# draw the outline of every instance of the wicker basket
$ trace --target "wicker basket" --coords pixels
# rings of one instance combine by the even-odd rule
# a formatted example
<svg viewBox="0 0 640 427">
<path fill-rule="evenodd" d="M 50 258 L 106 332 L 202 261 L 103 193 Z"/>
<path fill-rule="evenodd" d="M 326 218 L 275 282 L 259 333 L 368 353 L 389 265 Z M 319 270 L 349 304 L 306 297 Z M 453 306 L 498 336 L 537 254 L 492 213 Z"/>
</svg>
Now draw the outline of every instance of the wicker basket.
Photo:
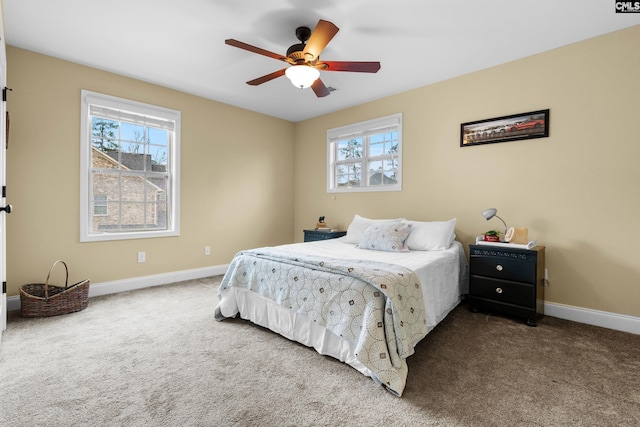
<svg viewBox="0 0 640 427">
<path fill-rule="evenodd" d="M 24 317 L 44 317 L 60 315 L 83 310 L 88 306 L 88 295 L 90 283 L 89 278 L 70 286 L 68 284 L 68 267 L 64 261 L 58 260 L 52 266 L 44 283 L 26 284 L 20 287 L 20 293 L 21 307 L 20 314 Z M 66 274 L 65 287 L 49 285 L 49 279 L 54 268 L 59 263 L 65 266 Z"/>
</svg>

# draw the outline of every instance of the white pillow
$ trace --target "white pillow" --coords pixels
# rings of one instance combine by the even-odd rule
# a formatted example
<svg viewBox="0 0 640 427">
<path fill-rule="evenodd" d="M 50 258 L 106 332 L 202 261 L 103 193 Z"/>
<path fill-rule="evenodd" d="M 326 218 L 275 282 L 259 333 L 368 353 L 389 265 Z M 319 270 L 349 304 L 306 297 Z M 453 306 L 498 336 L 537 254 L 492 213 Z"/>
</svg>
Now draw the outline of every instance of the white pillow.
<svg viewBox="0 0 640 427">
<path fill-rule="evenodd" d="M 439 221 L 425 222 L 405 220 L 403 221 L 410 225 L 412 229 L 405 243 L 410 250 L 419 250 L 428 251 L 448 249 L 455 238 L 455 234 L 456 218 L 446 221 Z"/>
<path fill-rule="evenodd" d="M 353 219 L 347 230 L 347 234 L 342 239 L 343 242 L 348 243 L 358 244 L 360 241 L 364 232 L 368 226 L 374 223 L 382 223 L 399 222 L 404 218 L 388 219 L 380 219 L 376 220 L 363 217 L 356 214 Z"/>
<path fill-rule="evenodd" d="M 411 230 L 411 225 L 401 222 L 380 222 L 371 224 L 367 227 L 358 245 L 358 248 L 381 251 L 408 252 L 409 250 L 405 245 L 405 241 Z"/>
</svg>

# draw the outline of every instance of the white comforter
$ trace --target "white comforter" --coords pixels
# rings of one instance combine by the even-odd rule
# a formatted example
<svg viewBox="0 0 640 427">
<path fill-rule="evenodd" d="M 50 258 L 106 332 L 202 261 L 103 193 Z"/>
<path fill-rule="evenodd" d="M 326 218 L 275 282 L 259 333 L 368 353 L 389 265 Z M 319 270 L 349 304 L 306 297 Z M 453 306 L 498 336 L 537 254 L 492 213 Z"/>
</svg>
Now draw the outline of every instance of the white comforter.
<svg viewBox="0 0 640 427">
<path fill-rule="evenodd" d="M 345 259 L 363 259 L 400 265 L 414 271 L 422 284 L 426 311 L 427 325 L 429 331 L 435 327 L 461 300 L 461 296 L 468 293 L 468 267 L 465 254 L 461 243 L 455 240 L 449 249 L 438 251 L 425 251 L 391 252 L 364 250 L 351 243 L 344 243 L 342 238 L 328 240 L 293 244 L 278 246 L 280 249 L 310 255 L 317 255 Z"/>
</svg>

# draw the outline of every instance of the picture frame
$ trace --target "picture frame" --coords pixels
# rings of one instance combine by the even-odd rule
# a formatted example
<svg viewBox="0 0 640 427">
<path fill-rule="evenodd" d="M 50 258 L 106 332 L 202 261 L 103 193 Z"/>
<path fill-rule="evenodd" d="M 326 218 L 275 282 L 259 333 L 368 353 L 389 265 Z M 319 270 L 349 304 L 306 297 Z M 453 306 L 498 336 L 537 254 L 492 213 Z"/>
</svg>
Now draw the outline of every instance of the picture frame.
<svg viewBox="0 0 640 427">
<path fill-rule="evenodd" d="M 476 121 L 461 124 L 460 135 L 460 147 L 464 147 L 511 141 L 549 137 L 549 109 L 546 109 Z"/>
</svg>

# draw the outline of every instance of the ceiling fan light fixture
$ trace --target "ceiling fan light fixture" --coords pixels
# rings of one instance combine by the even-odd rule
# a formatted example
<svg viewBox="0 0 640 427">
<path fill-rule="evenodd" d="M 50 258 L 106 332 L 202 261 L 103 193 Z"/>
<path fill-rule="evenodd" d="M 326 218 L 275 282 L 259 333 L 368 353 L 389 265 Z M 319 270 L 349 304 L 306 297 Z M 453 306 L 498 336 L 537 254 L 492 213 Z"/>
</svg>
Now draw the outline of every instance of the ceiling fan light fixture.
<svg viewBox="0 0 640 427">
<path fill-rule="evenodd" d="M 295 65 L 290 67 L 285 70 L 285 74 L 289 79 L 294 86 L 302 89 L 310 87 L 320 76 L 320 72 L 315 68 L 305 65 Z"/>
</svg>

